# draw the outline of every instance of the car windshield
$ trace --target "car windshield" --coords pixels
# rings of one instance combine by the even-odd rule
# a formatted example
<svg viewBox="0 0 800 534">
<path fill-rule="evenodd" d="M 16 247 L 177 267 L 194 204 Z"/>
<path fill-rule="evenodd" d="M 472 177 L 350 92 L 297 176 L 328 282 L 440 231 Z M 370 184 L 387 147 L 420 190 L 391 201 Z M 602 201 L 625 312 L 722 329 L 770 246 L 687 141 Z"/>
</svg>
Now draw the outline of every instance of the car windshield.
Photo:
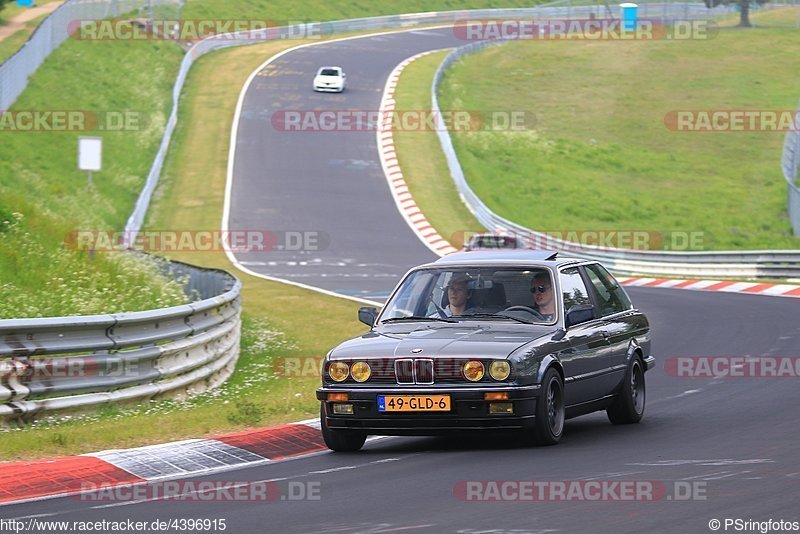
<svg viewBox="0 0 800 534">
<path fill-rule="evenodd" d="M 331 69 L 329 68 L 327 69 L 323 69 L 320 71 L 320 75 L 325 76 L 339 76 L 339 71 L 335 69 Z"/>
<path fill-rule="evenodd" d="M 556 319 L 556 305 L 554 298 L 552 271 L 546 268 L 483 267 L 432 268 L 415 271 L 408 276 L 384 308 L 379 322 L 394 322 L 399 318 L 435 318 L 444 319 L 518 322 L 534 324 L 553 324 Z"/>
</svg>

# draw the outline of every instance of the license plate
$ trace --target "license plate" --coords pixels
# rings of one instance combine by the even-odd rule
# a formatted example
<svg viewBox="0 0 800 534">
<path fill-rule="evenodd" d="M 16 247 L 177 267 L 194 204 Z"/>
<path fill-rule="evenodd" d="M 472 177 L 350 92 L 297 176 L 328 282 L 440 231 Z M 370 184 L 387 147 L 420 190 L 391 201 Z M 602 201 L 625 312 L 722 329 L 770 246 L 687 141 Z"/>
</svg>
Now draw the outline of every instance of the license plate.
<svg viewBox="0 0 800 534">
<path fill-rule="evenodd" d="M 378 410 L 381 412 L 389 412 L 450 411 L 450 395 L 428 395 L 406 396 L 381 396 L 378 396 Z"/>
</svg>

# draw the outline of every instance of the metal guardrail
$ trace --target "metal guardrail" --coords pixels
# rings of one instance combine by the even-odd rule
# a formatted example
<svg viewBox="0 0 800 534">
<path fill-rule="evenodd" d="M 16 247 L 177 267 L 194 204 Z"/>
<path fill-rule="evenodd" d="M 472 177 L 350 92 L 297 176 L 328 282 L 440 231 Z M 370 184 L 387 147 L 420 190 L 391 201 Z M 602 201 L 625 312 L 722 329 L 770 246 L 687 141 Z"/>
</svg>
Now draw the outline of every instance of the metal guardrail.
<svg viewBox="0 0 800 534">
<path fill-rule="evenodd" d="M 149 311 L 87 316 L 0 320 L 0 424 L 15 420 L 29 421 L 42 414 L 80 412 L 112 402 L 141 401 L 153 398 L 180 398 L 190 393 L 199 393 L 223 383 L 233 371 L 239 354 L 241 281 L 225 271 L 197 267 L 170 261 L 165 268 L 170 275 L 187 280 L 183 289 L 189 297 L 201 299 L 184 305 Z"/>
<path fill-rule="evenodd" d="M 788 211 L 794 235 L 800 237 L 800 185 L 797 181 L 798 175 L 798 167 L 800 167 L 800 131 L 797 130 L 797 126 L 800 125 L 800 107 L 795 114 L 795 128 L 788 131 L 784 140 L 781 163 L 784 178 L 786 179 L 788 187 Z"/>
<path fill-rule="evenodd" d="M 507 41 L 473 43 L 456 49 L 446 56 L 435 73 L 431 91 L 432 109 L 439 122 L 437 132 L 452 178 L 463 201 L 478 221 L 488 229 L 494 232 L 514 234 L 534 243 L 547 243 L 548 248 L 564 251 L 578 257 L 603 261 L 608 268 L 619 274 L 674 277 L 727 278 L 800 278 L 800 250 L 709 251 L 690 251 L 686 252 L 664 251 L 629 250 L 576 244 L 551 237 L 544 233 L 534 231 L 511 221 L 493 212 L 474 192 L 467 183 L 448 131 L 444 124 L 438 105 L 437 90 L 445 71 L 460 58 L 488 47 L 507 43 Z M 783 159 L 784 175 L 795 180 L 800 159 L 800 135 L 792 130 L 787 135 Z M 794 224 L 800 216 L 800 191 L 790 180 L 790 211 Z"/>
<path fill-rule="evenodd" d="M 144 221 L 150 200 L 158 182 L 176 124 L 179 99 L 188 73 L 195 60 L 210 52 L 230 47 L 262 43 L 275 40 L 295 38 L 299 35 L 324 35 L 361 31 L 367 31 L 459 22 L 470 20 L 550 18 L 599 17 L 608 15 L 606 5 L 579 5 L 579 0 L 559 0 L 529 8 L 468 10 L 406 14 L 312 23 L 217 35 L 204 39 L 192 47 L 183 59 L 173 90 L 173 105 L 161 143 L 135 207 L 126 224 L 125 233 L 129 242 L 133 242 Z M 733 7 L 723 6 L 709 9 L 701 2 L 645 2 L 640 3 L 639 15 L 643 18 L 694 19 L 716 17 L 731 11 Z"/>
</svg>

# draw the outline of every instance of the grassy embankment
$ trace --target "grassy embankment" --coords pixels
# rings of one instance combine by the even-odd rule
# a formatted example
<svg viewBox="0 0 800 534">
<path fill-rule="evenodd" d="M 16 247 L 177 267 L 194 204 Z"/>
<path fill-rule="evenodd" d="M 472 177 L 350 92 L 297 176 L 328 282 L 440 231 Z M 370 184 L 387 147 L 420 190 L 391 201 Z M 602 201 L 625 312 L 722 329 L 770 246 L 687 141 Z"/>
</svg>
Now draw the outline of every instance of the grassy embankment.
<svg viewBox="0 0 800 534">
<path fill-rule="evenodd" d="M 780 161 L 784 133 L 772 131 L 732 132 L 671 131 L 665 124 L 665 116 L 672 110 L 793 110 L 798 102 L 796 74 L 800 61 L 794 52 L 800 45 L 796 8 L 764 12 L 754 17 L 755 29 L 723 28 L 714 39 L 681 41 L 525 41 L 487 50 L 464 59 L 448 72 L 439 93 L 441 109 L 498 110 L 523 110 L 536 114 L 536 127 L 522 132 L 455 132 L 454 143 L 470 185 L 494 211 L 528 227 L 544 230 L 646 230 L 658 232 L 701 232 L 705 249 L 798 248 L 798 240 L 792 236 L 786 209 L 786 184 L 781 174 Z"/>
</svg>

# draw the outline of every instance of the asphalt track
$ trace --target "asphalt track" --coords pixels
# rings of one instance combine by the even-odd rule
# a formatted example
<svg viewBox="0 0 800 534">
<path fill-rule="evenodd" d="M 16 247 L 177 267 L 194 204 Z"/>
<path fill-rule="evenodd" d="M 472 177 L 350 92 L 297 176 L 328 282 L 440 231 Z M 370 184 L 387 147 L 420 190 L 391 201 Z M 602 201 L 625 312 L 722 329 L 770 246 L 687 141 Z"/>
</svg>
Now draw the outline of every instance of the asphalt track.
<svg viewBox="0 0 800 534">
<path fill-rule="evenodd" d="M 798 356 L 800 329 L 797 300 L 762 296 L 631 287 L 631 298 L 650 317 L 657 367 L 649 373 L 646 417 L 640 425 L 611 426 L 602 413 L 568 421 L 562 443 L 552 448 L 528 448 L 511 434 L 464 438 L 391 438 L 372 441 L 358 454 L 326 453 L 203 477 L 195 480 L 309 482 L 319 486 L 319 500 L 259 502 L 138 502 L 100 503 L 67 497 L 0 508 L 0 519 L 38 516 L 40 520 L 80 521 L 194 518 L 227 519 L 227 532 L 334 532 L 338 533 L 417 532 L 655 532 L 706 533 L 711 519 L 782 520 L 800 521 L 800 459 L 799 424 L 800 389 L 796 378 L 679 378 L 666 373 L 664 363 L 671 356 Z M 406 267 L 434 258 L 398 216 L 377 163 L 373 134 L 292 134 L 285 139 L 256 120 L 242 122 L 238 144 L 232 213 L 236 228 L 324 229 L 331 236 L 330 247 L 318 253 L 323 263 L 334 260 L 351 263 L 301 270 L 294 280 L 352 294 L 378 295 L 389 290 Z M 281 106 L 354 107 L 376 105 L 387 74 L 402 59 L 425 49 L 451 45 L 446 32 L 416 32 L 302 49 L 282 57 L 277 75 L 251 87 L 246 108 L 253 113 Z M 668 492 L 654 501 L 617 501 L 473 502 L 459 499 L 463 481 L 653 481 Z M 308 88 L 311 72 L 322 63 L 341 64 L 350 74 L 351 91 L 341 96 L 313 95 Z M 271 276 L 292 276 L 295 265 L 269 265 L 265 255 L 263 265 L 250 267 Z M 675 481 L 694 486 L 694 495 L 685 501 L 673 490 Z M 353 268 L 364 277 L 345 277 Z"/>
<path fill-rule="evenodd" d="M 309 232 L 312 237 L 320 236 L 317 244 L 298 249 L 276 248 L 262 252 L 236 253 L 236 259 L 251 271 L 322 288 L 342 294 L 382 301 L 407 269 L 438 257 L 420 241 L 398 212 L 379 162 L 375 131 L 287 131 L 281 115 L 284 111 L 378 110 L 386 79 L 394 67 L 408 57 L 424 51 L 465 45 L 450 29 L 420 30 L 329 43 L 298 49 L 277 59 L 256 76 L 245 95 L 237 134 L 229 224 L 229 230 L 264 230 L 282 236 L 286 232 Z M 321 65 L 340 65 L 348 75 L 346 91 L 341 94 L 312 92 L 311 83 L 314 74 Z"/>
</svg>

